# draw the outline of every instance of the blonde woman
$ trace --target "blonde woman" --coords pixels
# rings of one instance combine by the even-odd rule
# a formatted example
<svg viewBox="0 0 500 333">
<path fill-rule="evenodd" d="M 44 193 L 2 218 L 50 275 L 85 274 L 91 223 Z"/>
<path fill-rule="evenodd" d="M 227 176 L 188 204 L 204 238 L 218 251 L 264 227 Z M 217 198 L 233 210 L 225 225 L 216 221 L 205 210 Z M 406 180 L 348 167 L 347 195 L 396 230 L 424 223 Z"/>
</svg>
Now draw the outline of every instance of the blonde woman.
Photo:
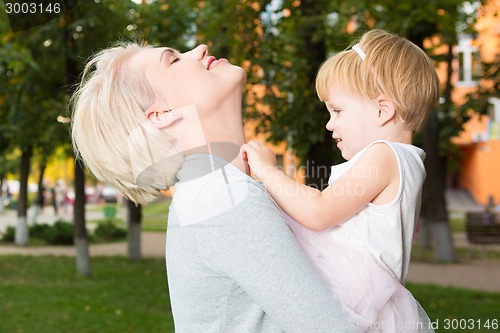
<svg viewBox="0 0 500 333">
<path fill-rule="evenodd" d="M 279 210 L 261 185 L 249 176 L 238 149 L 246 142 L 242 125 L 242 90 L 246 78 L 243 70 L 224 59 L 210 56 L 204 44 L 184 54 L 169 48 L 155 48 L 133 44 L 127 44 L 102 51 L 88 62 L 80 85 L 73 99 L 72 137 L 75 149 L 91 171 L 101 180 L 111 184 L 123 195 L 139 203 L 148 203 L 163 189 L 175 184 L 175 192 L 169 213 L 166 250 L 167 276 L 176 332 L 356 332 L 338 301 L 330 293 L 299 247 Z"/>
</svg>

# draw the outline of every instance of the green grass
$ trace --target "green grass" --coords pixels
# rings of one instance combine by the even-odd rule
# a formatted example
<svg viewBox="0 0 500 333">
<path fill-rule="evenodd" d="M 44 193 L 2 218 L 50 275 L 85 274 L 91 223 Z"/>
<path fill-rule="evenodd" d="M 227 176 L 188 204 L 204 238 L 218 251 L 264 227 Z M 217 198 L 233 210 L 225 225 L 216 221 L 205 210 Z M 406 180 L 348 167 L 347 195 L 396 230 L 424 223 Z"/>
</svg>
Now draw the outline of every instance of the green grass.
<svg viewBox="0 0 500 333">
<path fill-rule="evenodd" d="M 406 286 L 420 303 L 434 324 L 437 332 L 466 332 L 470 333 L 479 332 L 500 332 L 498 328 L 500 321 L 499 311 L 500 307 L 500 293 L 493 293 L 467 290 L 463 289 L 420 284 L 407 284 Z M 453 325 L 459 325 L 461 320 L 462 325 L 467 323 L 471 325 L 470 328 L 458 329 L 453 329 L 453 327 L 446 327 L 446 324 Z M 488 328 L 483 325 L 489 320 L 490 325 L 496 319 L 496 329 L 493 327 Z M 468 322 L 464 322 L 464 320 L 472 320 L 474 323 Z M 479 320 L 482 327 L 478 327 Z"/>
<path fill-rule="evenodd" d="M 174 332 L 163 259 L 150 259 L 139 261 L 130 261 L 123 257 L 94 257 L 92 263 L 93 277 L 89 279 L 76 276 L 74 258 L 47 256 L 1 256 L 0 261 L 0 311 L 1 315 L 0 332 L 25 333 L 129 333 Z M 499 332 L 499 330 L 483 328 L 477 329 L 477 321 L 485 322 L 494 319 L 499 320 L 500 294 L 420 284 L 407 284 L 408 288 L 419 302 L 437 327 L 436 332 Z M 476 329 L 445 329 L 445 320 L 471 319 L 475 321 Z"/>
<path fill-rule="evenodd" d="M 171 198 L 161 197 L 154 202 L 142 207 L 142 213 L 143 214 L 142 221 L 142 227 L 141 225 L 143 231 L 152 231 L 165 232 L 166 230 L 169 207 L 171 202 Z M 103 210 L 105 206 L 103 205 L 92 205 L 86 208 L 86 209 L 90 211 L 96 211 Z M 117 218 L 112 219 L 117 223 L 117 225 L 125 226 L 125 222 L 121 219 Z M 98 224 L 106 221 L 106 219 L 100 219 L 96 220 L 87 221 L 90 223 L 94 223 Z M 105 204 L 109 206 L 114 204 Z"/>
<path fill-rule="evenodd" d="M 469 258 L 468 248 L 460 247 L 455 247 L 455 253 L 457 258 L 457 262 L 464 262 L 483 258 L 484 253 L 488 259 L 500 259 L 500 252 L 490 248 L 491 247 L 486 247 L 472 248 L 472 250 Z M 411 261 L 416 262 L 436 263 L 442 264 L 442 262 L 438 262 L 435 257 L 434 250 L 423 250 L 419 245 L 412 245 Z"/>
<path fill-rule="evenodd" d="M 142 230 L 147 231 L 165 231 L 166 229 L 169 207 L 171 203 L 171 198 L 162 197 L 162 198 L 148 205 L 143 207 L 143 211 Z"/>
<path fill-rule="evenodd" d="M 75 272 L 75 259 L 69 257 L 1 256 L 0 261 L 0 311 L 1 315 L 0 332 L 25 333 L 126 333 L 174 332 L 165 273 L 164 259 L 149 259 L 138 262 L 130 261 L 123 257 L 97 257 L 92 259 L 93 277 L 89 279 L 78 277 Z"/>
<path fill-rule="evenodd" d="M 453 233 L 461 232 L 465 232 L 465 214 L 462 212 L 454 211 L 450 211 L 448 215 L 449 217 L 449 221 L 451 229 Z"/>
</svg>

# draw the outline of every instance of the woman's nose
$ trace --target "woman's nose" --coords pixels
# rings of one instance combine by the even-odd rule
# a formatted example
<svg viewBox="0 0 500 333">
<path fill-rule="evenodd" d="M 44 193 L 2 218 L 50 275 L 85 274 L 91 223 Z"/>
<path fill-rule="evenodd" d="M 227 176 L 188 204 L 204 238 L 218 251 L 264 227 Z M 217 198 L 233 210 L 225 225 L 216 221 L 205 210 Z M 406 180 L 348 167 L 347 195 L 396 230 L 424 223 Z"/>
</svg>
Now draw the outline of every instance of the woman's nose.
<svg viewBox="0 0 500 333">
<path fill-rule="evenodd" d="M 204 58 L 208 53 L 208 49 L 207 45 L 203 44 L 201 44 L 191 50 L 184 53 L 184 56 L 189 57 L 195 58 L 196 60 L 200 60 Z"/>
</svg>

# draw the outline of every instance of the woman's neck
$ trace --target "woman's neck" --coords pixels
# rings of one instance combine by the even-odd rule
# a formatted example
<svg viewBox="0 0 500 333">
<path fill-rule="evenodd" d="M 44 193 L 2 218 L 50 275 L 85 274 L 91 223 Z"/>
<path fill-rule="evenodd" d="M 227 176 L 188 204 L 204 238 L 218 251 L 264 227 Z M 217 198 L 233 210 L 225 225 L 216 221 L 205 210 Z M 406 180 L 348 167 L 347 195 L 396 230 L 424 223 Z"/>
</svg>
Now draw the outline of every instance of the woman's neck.
<svg viewBox="0 0 500 333">
<path fill-rule="evenodd" d="M 216 155 L 230 162 L 246 174 L 251 174 L 247 164 L 242 158 L 239 149 L 246 141 L 242 120 L 241 99 L 236 103 L 229 103 L 222 105 L 216 110 L 207 114 L 202 123 L 204 132 L 206 139 L 209 144 L 209 153 Z"/>
<path fill-rule="evenodd" d="M 201 106 L 191 105 L 183 108 L 175 109 L 183 115 L 181 119 L 164 130 L 174 138 L 177 149 L 185 156 L 200 153 L 206 153 L 216 155 L 233 164 L 243 172 L 249 174 L 248 166 L 243 160 L 239 151 L 241 146 L 245 143 L 245 135 L 242 122 L 241 96 L 232 96 L 221 103 Z"/>
</svg>

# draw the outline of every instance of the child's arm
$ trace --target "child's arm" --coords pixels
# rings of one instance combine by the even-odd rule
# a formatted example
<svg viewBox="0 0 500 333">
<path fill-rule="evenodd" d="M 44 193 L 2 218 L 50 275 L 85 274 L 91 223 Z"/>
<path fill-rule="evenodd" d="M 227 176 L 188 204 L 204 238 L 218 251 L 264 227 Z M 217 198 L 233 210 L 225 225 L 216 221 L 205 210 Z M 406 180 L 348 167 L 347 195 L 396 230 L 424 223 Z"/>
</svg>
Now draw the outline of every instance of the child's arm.
<svg viewBox="0 0 500 333">
<path fill-rule="evenodd" d="M 399 187 L 399 175 L 397 161 L 392 149 L 386 143 L 378 143 L 371 146 L 354 164 L 351 169 L 333 183 L 322 192 L 309 186 L 300 184 L 286 175 L 276 167 L 275 157 L 271 150 L 255 142 L 250 142 L 241 148 L 243 156 L 247 158 L 253 172 L 262 182 L 281 208 L 294 219 L 309 229 L 319 231 L 323 230 L 341 223 L 358 212 L 379 196 L 384 203 L 390 202 L 395 196 Z"/>
</svg>

